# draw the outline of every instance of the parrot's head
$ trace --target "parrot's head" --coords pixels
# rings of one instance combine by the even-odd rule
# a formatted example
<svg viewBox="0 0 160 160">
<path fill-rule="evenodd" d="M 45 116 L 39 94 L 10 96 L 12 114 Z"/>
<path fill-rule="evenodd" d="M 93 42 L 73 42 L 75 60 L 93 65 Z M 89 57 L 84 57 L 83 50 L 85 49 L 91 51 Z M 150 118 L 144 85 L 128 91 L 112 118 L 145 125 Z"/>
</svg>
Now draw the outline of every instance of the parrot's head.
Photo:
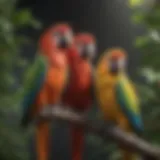
<svg viewBox="0 0 160 160">
<path fill-rule="evenodd" d="M 109 72 L 110 72 L 114 74 L 116 74 L 120 73 L 120 72 L 125 70 L 126 66 L 126 52 L 122 49 L 117 48 L 119 49 L 111 49 L 108 54 L 107 61 L 108 66 L 109 68 Z"/>
<path fill-rule="evenodd" d="M 67 24 L 57 24 L 47 30 L 42 36 L 40 40 L 40 45 L 42 49 L 47 50 L 54 48 L 62 49 L 66 49 L 72 46 L 73 42 L 73 31 L 71 27 Z"/>
<path fill-rule="evenodd" d="M 96 55 L 96 42 L 95 38 L 92 34 L 88 33 L 80 33 L 76 35 L 75 38 L 75 46 L 79 55 L 83 58 L 86 59 L 93 60 L 93 59 Z"/>
<path fill-rule="evenodd" d="M 54 31 L 52 35 L 56 42 L 58 48 L 64 49 L 69 48 L 71 47 L 73 43 L 73 38 L 74 40 L 73 35 L 73 31 L 71 27 L 67 24 L 58 24 L 54 27 Z"/>
</svg>

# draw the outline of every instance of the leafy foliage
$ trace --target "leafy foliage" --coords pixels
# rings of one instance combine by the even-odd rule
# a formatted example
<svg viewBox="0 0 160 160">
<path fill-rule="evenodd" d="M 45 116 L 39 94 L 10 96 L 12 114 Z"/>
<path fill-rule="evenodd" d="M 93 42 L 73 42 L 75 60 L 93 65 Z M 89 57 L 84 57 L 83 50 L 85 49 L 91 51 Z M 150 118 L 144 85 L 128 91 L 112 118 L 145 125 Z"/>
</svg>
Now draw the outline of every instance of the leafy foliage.
<svg viewBox="0 0 160 160">
<path fill-rule="evenodd" d="M 155 1 L 154 5 L 146 11 L 139 9 L 135 7 L 133 8 L 135 11 L 133 15 L 133 23 L 143 25 L 146 31 L 144 35 L 137 38 L 135 45 L 140 51 L 142 55 L 142 59 L 141 68 L 139 71 L 139 75 L 140 79 L 138 84 L 137 85 L 139 89 L 142 101 L 142 107 L 145 125 L 146 126 L 146 130 L 145 134 L 148 139 L 153 142 L 157 144 L 160 144 L 160 137 L 158 136 L 160 132 L 160 124 L 159 126 L 160 120 L 160 102 L 159 98 L 160 94 L 160 60 L 159 62 L 160 56 L 160 20 L 159 22 L 160 16 L 160 3 L 157 1 Z"/>
<path fill-rule="evenodd" d="M 17 86 L 16 78 L 14 75 L 14 71 L 22 67 L 27 63 L 22 59 L 19 54 L 21 45 L 27 42 L 29 40 L 25 37 L 17 34 L 18 29 L 21 29 L 27 26 L 32 26 L 36 28 L 40 27 L 40 25 L 32 16 L 31 12 L 27 9 L 19 10 L 16 9 L 16 0 L 1 0 L 0 3 L 0 116 L 0 135 L 1 139 L 0 144 L 0 160 L 10 160 L 27 159 L 27 155 L 24 148 L 25 140 L 25 135 L 24 137 L 18 126 L 18 118 L 17 113 L 19 113 L 18 103 L 18 99 L 20 95 L 20 88 L 15 87 Z"/>
</svg>

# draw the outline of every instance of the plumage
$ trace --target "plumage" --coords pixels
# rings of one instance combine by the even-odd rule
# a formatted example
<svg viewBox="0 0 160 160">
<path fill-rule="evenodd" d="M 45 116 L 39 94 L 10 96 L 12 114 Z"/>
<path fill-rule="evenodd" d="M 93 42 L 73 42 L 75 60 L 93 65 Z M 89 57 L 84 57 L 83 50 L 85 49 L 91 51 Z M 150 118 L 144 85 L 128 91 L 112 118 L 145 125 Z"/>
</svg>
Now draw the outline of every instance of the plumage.
<svg viewBox="0 0 160 160">
<path fill-rule="evenodd" d="M 25 75 L 26 75 L 24 81 L 24 89 L 25 93 L 24 94 L 24 98 L 22 103 L 23 113 L 22 123 L 23 125 L 27 125 L 30 122 L 31 118 L 30 114 L 32 107 L 30 106 L 33 106 L 38 95 L 44 83 L 46 74 L 47 72 L 47 68 L 48 68 L 47 64 L 47 60 L 45 56 L 41 55 L 37 55 L 35 59 L 35 61 L 32 66 L 30 66 Z"/>
<path fill-rule="evenodd" d="M 66 85 L 68 78 L 68 66 L 65 49 L 61 49 L 60 46 L 64 47 L 64 41 L 58 41 L 60 38 L 67 37 L 65 40 L 65 45 L 69 45 L 71 43 L 69 39 L 68 41 L 68 33 L 66 37 L 66 32 L 59 26 L 53 27 L 45 32 L 40 38 L 39 42 L 39 46 L 36 58 L 35 59 L 35 63 L 31 66 L 27 73 L 25 78 L 26 82 L 24 86 L 25 92 L 22 105 L 23 107 L 22 119 L 21 124 L 26 127 L 37 117 L 44 107 L 49 107 L 49 106 L 53 107 L 60 103 L 62 93 Z M 36 136 L 36 146 L 37 160 L 48 160 L 50 151 L 50 145 L 49 147 L 50 139 L 50 122 L 46 121 L 42 121 L 38 123 L 37 122 L 35 132 Z M 60 37 L 56 34 L 62 35 Z"/>
<path fill-rule="evenodd" d="M 115 48 L 111 49 L 107 52 L 105 52 L 99 60 L 96 67 L 95 78 L 95 89 L 98 102 L 103 115 L 104 120 L 111 122 L 119 127 L 123 130 L 129 133 L 139 134 L 142 133 L 143 129 L 143 124 L 141 116 L 140 105 L 138 97 L 134 87 L 131 81 L 128 77 L 125 71 L 125 67 L 126 57 L 124 50 L 118 48 L 114 49 Z M 135 158 L 135 154 L 127 151 L 122 148 L 123 146 L 119 144 L 122 149 L 122 154 L 124 160 L 131 160 Z"/>
<path fill-rule="evenodd" d="M 53 106 L 59 104 L 61 97 L 61 96 L 66 85 L 68 73 L 67 60 L 65 55 L 62 51 L 54 50 L 52 55 L 49 60 L 49 58 L 43 55 L 39 54 L 37 56 L 34 63 L 29 70 L 27 75 L 29 75 L 25 77 L 26 82 L 24 99 L 22 104 L 23 106 L 23 111 L 22 124 L 25 128 L 41 112 L 44 107 Z M 50 128 L 50 123 L 47 121 L 41 121 L 40 123 L 36 124 L 36 141 L 37 159 L 40 160 L 48 160 L 49 156 L 49 149 L 50 149 L 49 145 L 50 139 L 49 141 L 50 135 L 49 136 Z"/>
<path fill-rule="evenodd" d="M 49 106 L 53 107 L 60 103 L 62 94 L 67 82 L 68 78 L 68 65 L 66 55 L 67 47 L 71 46 L 72 40 L 72 34 L 70 28 L 66 25 L 58 24 L 60 25 L 53 26 L 44 32 L 40 38 L 39 42 L 39 46 L 36 59 L 35 57 L 35 62 L 30 68 L 25 78 L 26 82 L 24 87 L 25 91 L 23 102 L 22 104 L 23 108 L 23 112 L 22 123 L 23 127 L 27 127 L 32 120 L 34 120 L 44 108 Z M 48 160 L 50 147 L 49 148 L 50 137 L 49 133 L 50 133 L 50 121 L 41 121 L 36 124 L 36 142 L 37 160 Z"/>
<path fill-rule="evenodd" d="M 78 61 L 77 65 L 76 62 L 70 69 L 70 80 L 68 84 L 68 86 L 63 98 L 63 102 L 67 105 L 69 105 L 76 109 L 81 111 L 85 110 L 85 108 L 90 106 L 91 102 L 90 94 L 91 80 L 91 76 L 92 72 L 90 66 L 85 60 L 81 59 L 78 58 L 80 57 L 75 57 L 74 61 Z"/>
<path fill-rule="evenodd" d="M 75 37 L 75 41 L 74 45 L 75 45 L 67 54 L 68 62 L 70 70 L 70 81 L 67 88 L 66 92 L 64 94 L 63 99 L 63 103 L 68 106 L 72 109 L 80 113 L 81 114 L 86 114 L 86 113 L 91 106 L 93 101 L 92 96 L 92 91 L 91 93 L 92 87 L 92 63 L 93 53 L 95 56 L 95 52 L 94 48 L 96 44 L 95 45 L 95 40 L 91 34 L 85 33 L 80 33 Z M 83 158 L 84 144 L 85 135 L 84 130 L 72 124 L 71 124 L 70 128 L 71 142 L 71 151 L 72 149 L 71 155 L 72 155 L 71 159 L 74 160 L 82 160 Z"/>
<path fill-rule="evenodd" d="M 140 104 L 133 86 L 126 76 L 124 75 L 122 75 L 118 81 L 116 85 L 116 96 L 117 100 L 120 105 L 119 105 L 125 115 L 129 120 L 131 125 L 134 130 L 134 131 L 138 133 L 143 131 L 143 126 L 141 117 Z"/>
</svg>

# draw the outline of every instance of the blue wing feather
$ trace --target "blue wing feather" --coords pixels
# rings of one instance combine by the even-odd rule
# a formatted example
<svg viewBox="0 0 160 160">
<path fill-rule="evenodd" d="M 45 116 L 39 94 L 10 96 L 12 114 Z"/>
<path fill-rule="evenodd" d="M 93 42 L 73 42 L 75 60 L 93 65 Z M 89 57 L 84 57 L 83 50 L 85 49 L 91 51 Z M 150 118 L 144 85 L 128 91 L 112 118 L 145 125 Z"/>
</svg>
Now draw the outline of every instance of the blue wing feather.
<svg viewBox="0 0 160 160">
<path fill-rule="evenodd" d="M 127 78 L 121 78 L 123 79 L 119 80 L 116 86 L 116 97 L 119 104 L 124 114 L 125 114 L 129 121 L 134 131 L 138 133 L 142 132 L 143 128 L 143 125 L 141 117 L 140 109 L 139 104 L 136 93 L 134 91 L 133 87 Z"/>
<path fill-rule="evenodd" d="M 25 79 L 24 92 L 25 90 L 24 97 L 22 103 L 23 110 L 22 125 L 25 126 L 31 121 L 32 117 L 30 115 L 31 110 L 34 105 L 36 98 L 42 87 L 44 83 L 47 70 L 47 63 L 45 57 L 41 55 L 38 55 L 35 60 L 35 62 L 29 69 L 26 75 Z"/>
</svg>

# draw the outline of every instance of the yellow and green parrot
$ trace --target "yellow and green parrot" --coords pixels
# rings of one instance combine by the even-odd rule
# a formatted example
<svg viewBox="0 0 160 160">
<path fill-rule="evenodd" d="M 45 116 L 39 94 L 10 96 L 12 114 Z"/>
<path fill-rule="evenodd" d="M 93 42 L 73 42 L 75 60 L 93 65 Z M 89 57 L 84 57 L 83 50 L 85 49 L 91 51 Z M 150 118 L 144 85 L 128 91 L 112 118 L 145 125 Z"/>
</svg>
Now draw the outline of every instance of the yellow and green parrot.
<svg viewBox="0 0 160 160">
<path fill-rule="evenodd" d="M 139 101 L 136 92 L 132 83 L 128 77 L 126 73 L 126 67 L 127 57 L 126 53 L 123 49 L 119 48 L 113 48 L 104 53 L 100 59 L 97 65 L 95 73 L 95 89 L 97 97 L 98 102 L 103 115 L 103 117 L 106 121 L 111 122 L 115 124 L 121 128 L 123 130 L 130 133 L 138 134 L 142 133 L 143 129 L 143 123 L 141 117 L 141 113 L 139 105 Z M 137 159 L 134 157 L 136 157 L 135 153 L 132 153 L 128 151 L 124 150 L 122 145 L 119 146 L 122 148 L 122 152 L 123 160 L 130 160 Z"/>
</svg>

